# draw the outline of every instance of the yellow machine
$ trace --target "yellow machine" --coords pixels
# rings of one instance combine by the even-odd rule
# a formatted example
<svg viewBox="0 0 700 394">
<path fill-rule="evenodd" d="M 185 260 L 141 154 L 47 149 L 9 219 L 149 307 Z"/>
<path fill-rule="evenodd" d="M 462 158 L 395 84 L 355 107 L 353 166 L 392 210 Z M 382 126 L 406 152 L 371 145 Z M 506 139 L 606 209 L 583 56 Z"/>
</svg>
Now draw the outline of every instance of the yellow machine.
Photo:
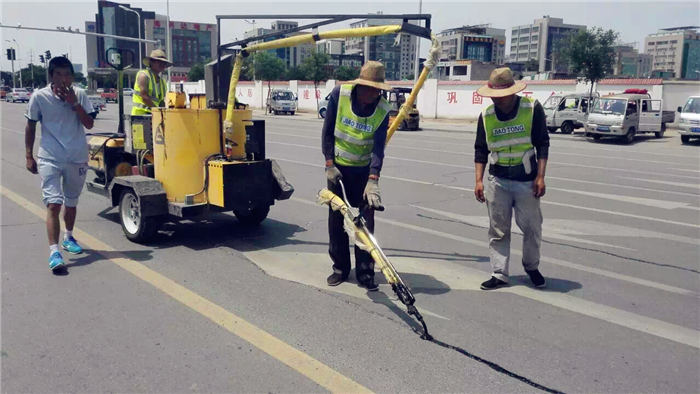
<svg viewBox="0 0 700 394">
<path fill-rule="evenodd" d="M 256 37 L 233 43 L 218 46 L 218 56 L 214 66 L 212 86 L 207 86 L 207 95 L 190 95 L 187 108 L 187 96 L 181 90 L 167 93 L 164 107 L 151 109 L 151 115 L 123 117 L 123 133 L 95 135 L 90 139 L 90 167 L 95 176 L 87 181 L 88 190 L 102 194 L 109 198 L 112 206 L 118 206 L 122 228 L 128 239 L 137 242 L 147 241 L 164 220 L 200 216 L 212 212 L 232 211 L 243 225 L 256 225 L 265 219 L 276 200 L 288 199 L 294 191 L 275 161 L 265 158 L 264 121 L 252 119 L 252 110 L 237 102 L 235 94 L 243 58 L 254 52 L 294 46 L 329 38 L 360 37 L 402 33 L 413 34 L 432 39 L 429 59 L 409 97 L 397 112 L 387 134 L 387 142 L 412 108 L 417 94 L 431 70 L 437 63 L 440 51 L 438 42 L 430 33 L 430 15 L 381 15 L 372 17 L 403 20 L 403 24 L 315 33 L 270 40 L 260 40 Z M 232 68 L 223 66 L 221 54 L 239 44 L 230 76 L 224 73 Z M 328 15 L 325 22 L 314 23 L 314 27 L 360 17 L 356 15 Z M 408 20 L 424 20 L 427 27 L 412 25 Z M 239 18 L 234 16 L 217 16 L 219 32 L 221 20 Z M 292 31 L 272 34 L 282 37 Z M 290 15 L 289 18 L 303 18 L 303 15 Z M 248 46 L 253 40 L 260 43 Z"/>
</svg>

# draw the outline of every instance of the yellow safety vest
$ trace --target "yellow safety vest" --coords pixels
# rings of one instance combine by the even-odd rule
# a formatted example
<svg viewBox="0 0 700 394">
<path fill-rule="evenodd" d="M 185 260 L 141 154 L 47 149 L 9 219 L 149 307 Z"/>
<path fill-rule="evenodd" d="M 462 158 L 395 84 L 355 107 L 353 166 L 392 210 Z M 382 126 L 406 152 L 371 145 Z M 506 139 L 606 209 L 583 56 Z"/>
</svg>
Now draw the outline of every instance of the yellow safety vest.
<svg viewBox="0 0 700 394">
<path fill-rule="evenodd" d="M 529 174 L 531 171 L 529 158 L 534 154 L 534 148 L 531 141 L 531 137 L 534 109 L 534 100 L 526 97 L 520 97 L 520 102 L 517 114 L 513 119 L 506 121 L 500 121 L 497 117 L 493 103 L 482 112 L 482 116 L 488 148 L 490 152 L 489 163 L 501 166 L 517 166 L 523 164 L 525 168 L 525 172 Z"/>
<path fill-rule="evenodd" d="M 381 97 L 373 114 L 368 117 L 361 117 L 355 114 L 352 109 L 351 95 L 353 87 L 352 83 L 341 85 L 335 125 L 335 163 L 345 166 L 366 166 L 370 164 L 374 141 L 374 135 L 390 111 L 390 106 L 384 97 Z"/>
<path fill-rule="evenodd" d="M 165 107 L 165 96 L 167 89 L 165 80 L 161 77 L 157 83 L 156 78 L 151 69 L 146 69 L 144 70 L 140 70 L 137 74 L 134 89 L 134 93 L 132 96 L 132 103 L 133 103 L 131 115 L 151 115 L 151 109 L 144 102 L 140 94 L 141 90 L 138 81 L 138 77 L 143 73 L 145 73 L 149 81 L 147 94 L 153 101 L 156 107 Z"/>
</svg>

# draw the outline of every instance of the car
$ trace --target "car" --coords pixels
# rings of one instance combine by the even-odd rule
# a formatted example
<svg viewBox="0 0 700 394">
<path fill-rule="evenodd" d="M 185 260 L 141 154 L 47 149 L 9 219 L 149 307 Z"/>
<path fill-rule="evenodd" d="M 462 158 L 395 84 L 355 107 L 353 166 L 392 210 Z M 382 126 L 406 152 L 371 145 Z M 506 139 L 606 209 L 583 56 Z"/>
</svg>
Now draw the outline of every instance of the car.
<svg viewBox="0 0 700 394">
<path fill-rule="evenodd" d="M 28 90 L 24 88 L 13 88 L 6 94 L 5 98 L 6 102 L 29 102 L 30 94 Z"/>
<path fill-rule="evenodd" d="M 297 101 L 298 99 L 293 91 L 286 89 L 274 89 L 269 92 L 266 102 L 266 113 L 273 113 L 276 115 L 280 113 L 287 113 L 294 115 L 297 108 Z"/>
<path fill-rule="evenodd" d="M 330 94 L 326 95 L 324 99 L 319 102 L 319 108 L 318 113 L 321 118 L 325 118 L 327 110 L 328 103 L 330 98 Z"/>
<path fill-rule="evenodd" d="M 97 94 L 105 93 L 103 92 L 105 91 L 104 88 L 97 88 L 96 91 Z"/>
<path fill-rule="evenodd" d="M 131 88 L 123 88 L 123 95 L 126 96 L 132 96 L 134 92 L 135 91 Z"/>
<path fill-rule="evenodd" d="M 679 127 L 679 132 L 682 144 L 686 144 L 690 143 L 691 138 L 696 139 L 700 138 L 700 96 L 692 96 L 687 99 L 687 101 L 683 107 L 678 107 L 677 110 L 680 114 Z"/>
<path fill-rule="evenodd" d="M 106 109 L 106 100 L 100 96 L 98 95 L 89 95 L 88 98 L 90 102 L 93 107 L 93 111 L 90 115 L 94 118 L 93 119 L 97 117 L 97 114 L 101 111 L 105 111 Z"/>
</svg>

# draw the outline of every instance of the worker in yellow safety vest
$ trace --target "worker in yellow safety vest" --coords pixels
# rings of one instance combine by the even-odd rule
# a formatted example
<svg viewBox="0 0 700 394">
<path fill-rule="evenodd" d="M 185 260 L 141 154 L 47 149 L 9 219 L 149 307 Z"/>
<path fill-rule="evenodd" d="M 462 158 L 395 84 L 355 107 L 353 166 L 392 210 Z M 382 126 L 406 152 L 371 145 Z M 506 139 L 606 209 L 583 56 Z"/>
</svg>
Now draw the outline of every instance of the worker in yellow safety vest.
<svg viewBox="0 0 700 394">
<path fill-rule="evenodd" d="M 362 212 L 369 230 L 374 232 L 374 209 L 383 209 L 378 182 L 383 161 L 388 125 L 388 114 L 391 106 L 382 95 L 382 90 L 387 91 L 392 90 L 391 86 L 385 83 L 385 67 L 381 62 L 369 61 L 361 68 L 359 77 L 334 88 L 330 95 L 322 133 L 322 149 L 325 159 L 326 176 L 328 189 L 337 195 L 343 196 L 338 179 L 342 179 L 350 205 L 354 207 L 369 207 Z M 333 263 L 333 272 L 327 279 L 328 286 L 336 286 L 347 279 L 351 269 L 349 239 L 343 228 L 344 218 L 340 212 L 329 210 L 328 228 L 329 234 L 329 253 Z M 374 281 L 374 263 L 369 253 L 355 246 L 355 275 L 359 284 L 370 291 L 377 291 L 378 287 Z"/>
<path fill-rule="evenodd" d="M 132 97 L 132 108 L 131 115 L 151 115 L 151 107 L 165 107 L 165 95 L 167 91 L 167 83 L 161 75 L 162 72 L 172 65 L 172 62 L 168 60 L 164 51 L 160 49 L 154 49 L 149 56 L 143 58 L 143 64 L 147 67 L 138 72 Z"/>
<path fill-rule="evenodd" d="M 493 70 L 487 85 L 478 89 L 478 95 L 492 98 L 493 104 L 484 109 L 478 120 L 475 144 L 475 197 L 480 202 L 486 202 L 489 218 L 489 247 L 492 270 L 492 277 L 481 284 L 481 289 L 489 290 L 508 285 L 508 269 L 510 257 L 511 219 L 514 211 L 516 223 L 523 233 L 522 263 L 534 286 L 539 288 L 546 287 L 546 281 L 539 271 L 542 218 L 540 199 L 545 193 L 544 179 L 549 147 L 549 139 L 543 107 L 535 99 L 515 95 L 526 87 L 524 82 L 514 80 L 512 71 L 506 67 Z M 484 169 L 489 162 L 489 176 L 485 187 L 483 181 Z"/>
</svg>

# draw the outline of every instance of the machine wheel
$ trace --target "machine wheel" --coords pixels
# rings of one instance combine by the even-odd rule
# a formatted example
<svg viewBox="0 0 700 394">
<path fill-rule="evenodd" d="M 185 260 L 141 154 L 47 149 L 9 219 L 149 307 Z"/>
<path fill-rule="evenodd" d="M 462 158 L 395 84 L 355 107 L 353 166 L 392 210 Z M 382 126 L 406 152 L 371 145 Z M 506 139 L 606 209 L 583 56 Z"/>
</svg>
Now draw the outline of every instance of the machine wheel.
<svg viewBox="0 0 700 394">
<path fill-rule="evenodd" d="M 245 226 L 256 226 L 262 222 L 267 216 L 269 212 L 270 206 L 264 206 L 262 207 L 257 207 L 249 211 L 243 212 L 234 210 L 233 212 L 241 224 Z"/>
<path fill-rule="evenodd" d="M 321 118 L 325 118 L 327 109 L 326 108 L 322 108 L 319 112 L 319 114 Z"/>
<path fill-rule="evenodd" d="M 573 133 L 574 127 L 573 128 L 573 123 L 569 121 L 565 121 L 561 126 L 561 130 L 563 134 L 569 134 Z"/>
<path fill-rule="evenodd" d="M 690 136 L 685 135 L 681 135 L 681 143 L 684 144 L 688 144 L 690 141 Z"/>
<path fill-rule="evenodd" d="M 626 144 L 631 144 L 634 140 L 636 135 L 636 131 L 634 127 L 630 127 L 630 128 L 625 136 L 623 137 Z"/>
<path fill-rule="evenodd" d="M 126 237 L 132 242 L 141 243 L 151 239 L 157 231 L 160 221 L 160 217 L 143 217 L 141 214 L 139 201 L 138 197 L 132 189 L 127 189 L 122 192 L 120 199 L 119 210 L 121 226 Z"/>
</svg>

